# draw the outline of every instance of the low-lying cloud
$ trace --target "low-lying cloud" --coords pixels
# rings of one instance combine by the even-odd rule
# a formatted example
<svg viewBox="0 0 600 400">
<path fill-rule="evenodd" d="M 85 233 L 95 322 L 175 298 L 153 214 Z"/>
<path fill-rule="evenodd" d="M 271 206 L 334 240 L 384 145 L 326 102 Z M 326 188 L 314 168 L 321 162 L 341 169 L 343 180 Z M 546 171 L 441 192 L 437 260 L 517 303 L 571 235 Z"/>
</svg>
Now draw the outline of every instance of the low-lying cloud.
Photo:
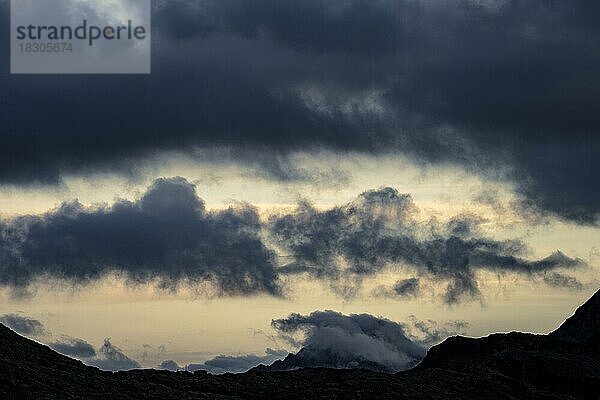
<svg viewBox="0 0 600 400">
<path fill-rule="evenodd" d="M 368 314 L 353 314 L 347 315 L 329 310 L 314 312 L 308 315 L 292 314 L 285 318 L 275 319 L 271 323 L 277 338 L 300 350 L 295 353 L 267 348 L 264 355 L 220 355 L 200 364 L 191 364 L 183 366 L 172 360 L 163 361 L 157 368 L 173 371 L 194 371 L 203 370 L 213 374 L 234 373 L 242 373 L 260 365 L 263 369 L 273 371 L 320 367 L 335 368 L 364 368 L 376 371 L 392 373 L 412 368 L 422 360 L 430 346 L 437 344 L 447 337 L 464 331 L 468 324 L 463 321 L 452 321 L 442 324 L 430 320 L 422 321 L 413 316 L 409 316 L 409 324 L 404 324 Z"/>
<path fill-rule="evenodd" d="M 23 315 L 13 313 L 11 314 L 7 314 L 0 316 L 0 322 L 20 334 L 28 336 L 42 336 L 48 333 L 44 325 L 40 321 Z"/>
<path fill-rule="evenodd" d="M 96 357 L 88 359 L 81 359 L 87 365 L 98 367 L 103 370 L 112 371 L 130 370 L 133 369 L 141 368 L 141 365 L 136 361 L 132 359 L 125 354 L 117 347 L 113 345 L 107 337 L 102 346 L 97 353 Z"/>
<path fill-rule="evenodd" d="M 279 335 L 293 345 L 301 348 L 295 355 L 287 358 L 281 363 L 275 364 L 278 369 L 291 369 L 303 367 L 364 368 L 390 372 L 395 372 L 408 369 L 416 365 L 425 355 L 428 347 L 465 328 L 465 323 L 455 323 L 440 327 L 432 321 L 424 322 L 413 319 L 413 327 L 369 314 L 354 314 L 346 315 L 330 310 L 324 311 L 316 311 L 308 315 L 292 314 L 286 318 L 273 320 L 272 325 Z"/>
<path fill-rule="evenodd" d="M 89 366 L 93 366 L 106 371 L 118 371 L 136 369 L 141 367 L 140 363 L 126 355 L 122 350 L 112 344 L 109 338 L 105 339 L 103 345 L 97 350 L 89 343 L 83 339 L 75 338 L 65 337 L 60 340 L 47 344 L 50 348 L 63 355 L 77 359 Z"/>
<path fill-rule="evenodd" d="M 103 370 L 112 371 L 128 370 L 142 367 L 136 360 L 129 357 L 121 350 L 112 344 L 108 338 L 104 340 L 104 343 L 97 351 L 93 345 L 83 339 L 66 336 L 61 336 L 57 341 L 46 342 L 51 349 L 66 356 L 80 360 L 86 365 L 98 367 Z M 23 315 L 15 314 L 7 314 L 0 317 L 0 322 L 16 332 L 26 336 L 42 337 L 46 336 L 46 341 L 50 336 L 49 332 L 41 321 Z"/>
<path fill-rule="evenodd" d="M 178 365 L 176 361 L 172 360 L 164 360 L 158 365 L 157 369 L 162 370 L 166 370 L 174 372 L 179 371 L 184 369 L 184 368 Z"/>
<path fill-rule="evenodd" d="M 208 360 L 201 364 L 189 364 L 186 369 L 191 372 L 199 370 L 204 370 L 213 374 L 221 374 L 229 372 L 236 373 L 242 373 L 247 371 L 254 367 L 261 365 L 269 365 L 276 361 L 284 358 L 289 353 L 285 350 L 279 350 L 267 348 L 264 355 L 256 355 L 252 354 L 235 356 L 236 355 L 220 355 Z"/>
<path fill-rule="evenodd" d="M 140 363 L 126 355 L 122 350 L 112 344 L 109 338 L 104 339 L 104 344 L 97 350 L 89 343 L 82 339 L 72 338 L 65 338 L 48 344 L 51 349 L 59 353 L 69 357 L 78 359 L 86 365 L 99 368 L 105 371 L 127 371 L 131 369 L 141 368 Z"/>
<path fill-rule="evenodd" d="M 76 338 L 71 338 L 67 337 L 55 342 L 49 343 L 48 346 L 57 352 L 67 356 L 79 359 L 86 358 L 92 358 L 96 356 L 96 351 L 92 345 L 84 340 Z"/>
</svg>

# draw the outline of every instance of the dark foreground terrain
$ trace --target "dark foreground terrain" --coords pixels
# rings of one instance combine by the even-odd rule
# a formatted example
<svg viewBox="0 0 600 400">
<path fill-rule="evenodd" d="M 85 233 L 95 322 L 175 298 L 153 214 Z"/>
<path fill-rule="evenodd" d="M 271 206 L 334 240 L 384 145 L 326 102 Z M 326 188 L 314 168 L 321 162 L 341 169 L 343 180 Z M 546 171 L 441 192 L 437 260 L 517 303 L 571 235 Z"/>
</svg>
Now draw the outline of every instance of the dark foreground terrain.
<svg viewBox="0 0 600 400">
<path fill-rule="evenodd" d="M 260 399 L 528 399 L 600 399 L 600 292 L 597 293 L 557 330 L 548 335 L 536 335 L 521 333 L 497 334 L 478 339 L 454 337 L 431 349 L 422 363 L 412 370 L 391 375 L 362 370 L 304 369 L 282 372 L 257 369 L 244 374 L 215 376 L 199 373 L 140 370 L 112 373 L 85 366 L 81 362 L 62 356 L 45 346 L 22 337 L 0 324 L 0 399 Z"/>
</svg>

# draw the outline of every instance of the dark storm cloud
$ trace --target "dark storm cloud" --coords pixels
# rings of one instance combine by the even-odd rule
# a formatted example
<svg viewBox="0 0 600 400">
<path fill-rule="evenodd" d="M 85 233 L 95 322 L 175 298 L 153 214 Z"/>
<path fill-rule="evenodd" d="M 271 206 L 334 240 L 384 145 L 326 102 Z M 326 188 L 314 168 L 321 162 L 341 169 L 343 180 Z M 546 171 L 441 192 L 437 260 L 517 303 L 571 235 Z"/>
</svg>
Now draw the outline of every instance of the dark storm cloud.
<svg viewBox="0 0 600 400">
<path fill-rule="evenodd" d="M 193 372 L 193 371 L 204 370 L 214 374 L 221 374 L 229 372 L 234 373 L 243 373 L 259 365 L 269 365 L 276 361 L 284 358 L 289 353 L 284 350 L 276 350 L 269 348 L 267 348 L 264 355 L 253 355 L 255 354 L 237 356 L 227 355 L 220 355 L 208 360 L 201 364 L 191 364 L 187 366 L 187 370 Z"/>
<path fill-rule="evenodd" d="M 534 262 L 523 258 L 526 248 L 525 244 L 517 240 L 494 240 L 475 233 L 476 219 L 469 215 L 452 218 L 446 225 L 432 220 L 423 222 L 417 219 L 418 209 L 409 195 L 398 193 L 394 188 L 384 188 L 363 193 L 354 202 L 327 210 L 318 210 L 306 202 L 302 202 L 294 213 L 271 217 L 270 232 L 290 262 L 278 271 L 287 274 L 304 273 L 334 282 L 349 281 L 360 286 L 361 279 L 382 272 L 392 265 L 406 265 L 420 275 L 441 283 L 446 282 L 445 301 L 450 304 L 456 303 L 465 298 L 478 298 L 480 294 L 476 275 L 479 270 L 485 270 L 500 273 L 513 272 L 532 276 L 561 267 L 574 268 L 585 264 L 580 260 L 570 258 L 558 251 L 546 258 Z M 417 290 L 418 280 L 398 283 L 391 291 L 397 295 Z"/>
<path fill-rule="evenodd" d="M 293 344 L 303 346 L 296 356 L 313 366 L 325 366 L 335 368 L 351 368 L 361 365 L 372 363 L 385 367 L 389 371 L 399 371 L 407 369 L 415 365 L 423 358 L 426 352 L 426 347 L 410 337 L 407 331 L 407 327 L 402 324 L 367 314 L 358 314 L 344 315 L 338 312 L 328 310 L 324 311 L 316 311 L 308 315 L 292 314 L 286 318 L 273 320 L 271 325 L 284 337 Z M 293 339 L 296 334 L 302 335 L 299 340 Z"/>
<path fill-rule="evenodd" d="M 7 314 L 0 316 L 0 322 L 20 334 L 25 335 L 38 336 L 45 335 L 47 332 L 44 326 L 40 321 L 21 315 L 12 313 L 14 314 Z"/>
<path fill-rule="evenodd" d="M 205 282 L 212 283 L 220 295 L 248 295 L 258 293 L 281 294 L 274 263 L 274 253 L 265 247 L 258 235 L 261 227 L 256 209 L 245 204 L 220 211 L 210 212 L 205 210 L 204 203 L 196 194 L 194 186 L 181 178 L 157 179 L 141 198 L 135 202 L 118 201 L 109 207 L 87 208 L 76 202 L 67 203 L 42 216 L 21 217 L 4 223 L 0 228 L 0 284 L 14 288 L 26 287 L 37 278 L 53 278 L 77 284 L 85 284 L 102 278 L 111 272 L 121 275 L 134 284 L 157 281 L 161 288 L 176 289 L 181 284 L 197 285 Z"/>
<path fill-rule="evenodd" d="M 92 345 L 84 340 L 76 338 L 64 338 L 59 341 L 54 342 L 47 344 L 50 348 L 57 352 L 67 356 L 80 359 L 83 358 L 91 358 L 96 356 L 96 351 Z"/>
<path fill-rule="evenodd" d="M 103 169 L 125 172 L 134 170 L 135 158 L 166 149 L 236 147 L 237 161 L 258 164 L 276 178 L 290 178 L 279 162 L 292 150 L 326 147 L 336 150 L 408 154 L 423 162 L 451 162 L 466 166 L 469 170 L 512 180 L 529 207 L 582 223 L 595 223 L 599 210 L 600 192 L 594 183 L 599 151 L 600 57 L 598 53 L 600 5 L 592 0 L 557 1 L 500 0 L 485 7 L 476 1 L 340 0 L 245 1 L 233 0 L 162 0 L 153 3 L 153 73 L 149 76 L 8 76 L 8 62 L 0 66 L 0 181 L 13 183 L 58 182 L 62 174 Z M 0 26 L 8 34 L 8 1 L 0 1 Z M 0 35 L 0 50 L 7 52 L 9 34 Z"/>
</svg>

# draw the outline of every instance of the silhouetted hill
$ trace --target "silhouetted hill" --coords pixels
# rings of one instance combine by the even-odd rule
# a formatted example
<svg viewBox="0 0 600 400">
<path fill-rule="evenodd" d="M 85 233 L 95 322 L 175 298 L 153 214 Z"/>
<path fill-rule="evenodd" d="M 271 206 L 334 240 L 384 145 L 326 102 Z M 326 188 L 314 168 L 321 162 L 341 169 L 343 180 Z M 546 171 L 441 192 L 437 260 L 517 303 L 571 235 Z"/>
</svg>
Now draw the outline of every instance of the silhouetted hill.
<svg viewBox="0 0 600 400">
<path fill-rule="evenodd" d="M 591 346 L 600 346 L 600 291 L 598 291 L 583 305 L 577 309 L 573 316 L 569 317 L 556 331 L 552 332 L 549 336 L 571 340 L 585 343 Z"/>
<path fill-rule="evenodd" d="M 58 354 L 46 346 L 22 337 L 0 324 L 0 398 L 7 399 L 268 399 L 542 399 L 600 399 L 600 352 L 598 347 L 600 294 L 596 294 L 557 330 L 549 335 L 537 335 L 521 333 L 497 334 L 478 339 L 453 337 L 430 349 L 425 359 L 415 369 L 395 374 L 387 374 L 361 369 L 340 369 L 306 368 L 283 372 L 257 369 L 241 375 L 228 374 L 213 376 L 203 372 L 192 373 L 145 370 L 112 373 L 99 370 Z"/>
</svg>

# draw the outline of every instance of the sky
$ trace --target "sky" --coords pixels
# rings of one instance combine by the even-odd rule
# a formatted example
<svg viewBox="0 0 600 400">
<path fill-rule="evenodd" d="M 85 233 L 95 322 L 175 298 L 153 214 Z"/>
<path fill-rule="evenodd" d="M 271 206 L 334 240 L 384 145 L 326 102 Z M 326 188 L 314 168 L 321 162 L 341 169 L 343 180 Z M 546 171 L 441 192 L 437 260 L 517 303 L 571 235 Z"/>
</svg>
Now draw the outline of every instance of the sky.
<svg viewBox="0 0 600 400">
<path fill-rule="evenodd" d="M 465 0 L 253 0 L 157 0 L 152 3 L 152 73 L 148 75 L 9 75 L 9 59 L 1 58 L 0 69 L 0 319 L 22 333 L 100 368 L 117 369 L 191 364 L 217 372 L 243 370 L 262 362 L 269 363 L 303 347 L 314 349 L 342 342 L 358 354 L 394 354 L 384 362 L 403 369 L 425 348 L 451 334 L 483 335 L 514 330 L 543 333 L 553 330 L 599 287 L 600 241 L 600 190 L 597 184 L 600 114 L 598 3 L 593 1 Z M 0 0 L 0 29 L 9 32 L 9 1 Z M 8 54 L 8 35 L 0 35 L 0 54 Z M 396 333 L 387 338 L 373 324 Z"/>
</svg>

